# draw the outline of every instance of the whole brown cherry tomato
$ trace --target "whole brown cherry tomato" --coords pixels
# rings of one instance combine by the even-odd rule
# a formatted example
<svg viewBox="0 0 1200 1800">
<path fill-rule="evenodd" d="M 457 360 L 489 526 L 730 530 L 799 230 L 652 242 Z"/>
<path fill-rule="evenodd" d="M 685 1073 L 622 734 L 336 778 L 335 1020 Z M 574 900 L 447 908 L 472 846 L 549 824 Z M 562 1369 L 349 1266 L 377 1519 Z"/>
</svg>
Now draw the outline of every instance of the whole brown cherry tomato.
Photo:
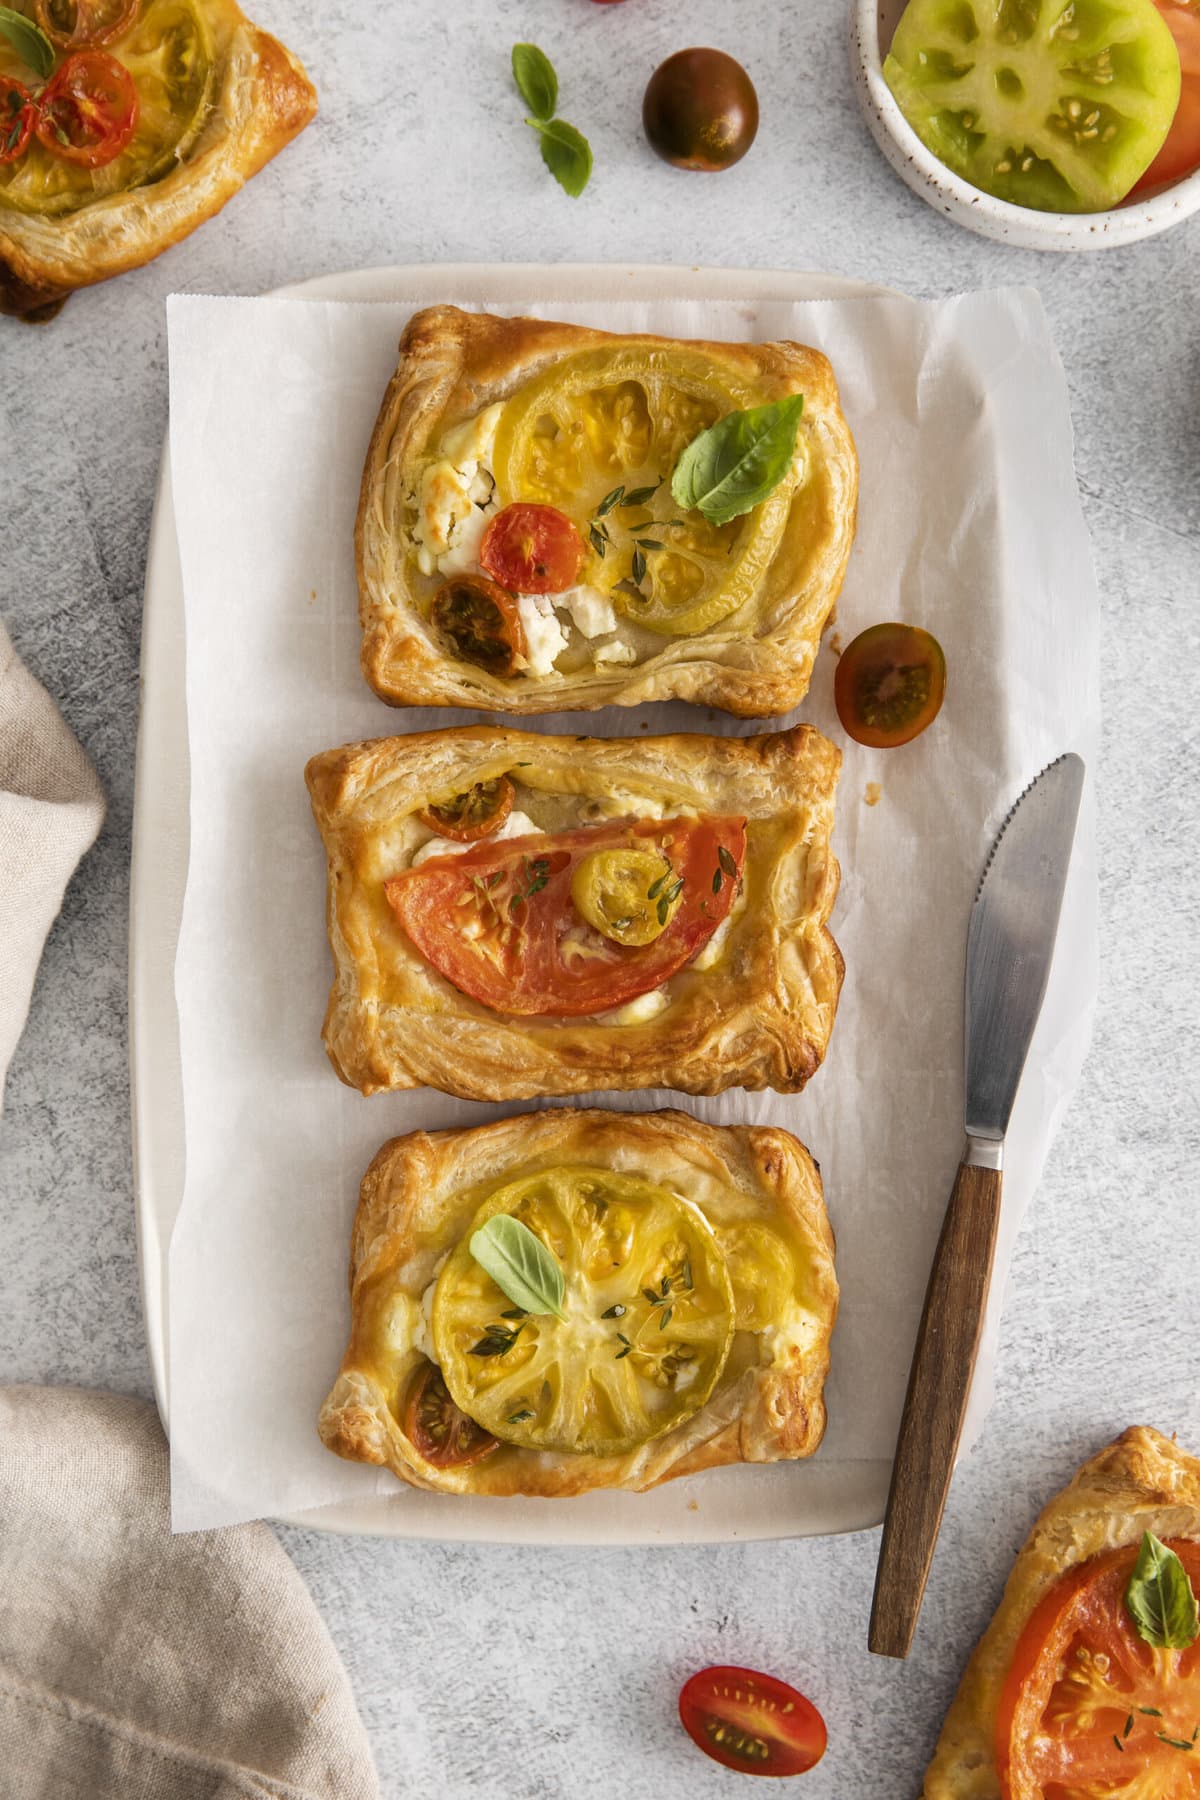
<svg viewBox="0 0 1200 1800">
<path fill-rule="evenodd" d="M 740 161 L 752 146 L 760 123 L 757 93 L 747 72 L 733 57 L 712 48 L 689 48 L 670 56 L 652 75 L 643 99 L 643 121 L 646 137 L 658 155 L 679 168 L 712 172 L 725 169 Z"/>
</svg>

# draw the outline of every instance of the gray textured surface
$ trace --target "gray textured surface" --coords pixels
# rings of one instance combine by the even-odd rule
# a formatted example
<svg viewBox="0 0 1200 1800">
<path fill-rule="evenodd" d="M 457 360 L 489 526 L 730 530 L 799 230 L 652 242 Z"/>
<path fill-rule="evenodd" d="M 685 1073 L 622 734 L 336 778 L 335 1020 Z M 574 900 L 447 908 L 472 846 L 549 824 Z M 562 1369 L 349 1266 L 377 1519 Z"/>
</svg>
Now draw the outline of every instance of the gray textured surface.
<svg viewBox="0 0 1200 1800">
<path fill-rule="evenodd" d="M 409 260 L 657 260 L 830 269 L 931 295 L 1015 280 L 1040 286 L 1068 368 L 1078 436 L 1078 465 L 1104 598 L 1106 745 L 1101 773 L 1104 985 L 1092 1058 L 1018 1249 L 1000 1350 L 997 1401 L 979 1449 L 957 1478 L 912 1663 L 880 1665 L 863 1648 L 877 1536 L 708 1550 L 582 1553 L 443 1548 L 283 1534 L 346 1657 L 378 1755 L 384 1793 L 546 1799 L 623 1792 L 639 1800 L 726 1794 L 737 1783 L 702 1764 L 671 1722 L 678 1679 L 710 1659 L 758 1664 L 792 1676 L 820 1703 L 830 1726 L 830 1754 L 800 1790 L 815 1800 L 898 1800 L 912 1793 L 961 1665 L 1037 1506 L 1083 1455 L 1134 1419 L 1154 1423 L 1200 1448 L 1194 1354 L 1195 1232 L 1200 1119 L 1196 1096 L 1195 675 L 1200 548 L 1200 346 L 1192 303 L 1200 220 L 1135 248 L 1091 258 L 1044 258 L 985 243 L 946 224 L 894 179 L 868 140 L 851 98 L 842 4 L 663 0 L 449 0 L 443 5 L 271 2 L 259 10 L 305 57 L 322 93 L 322 118 L 218 220 L 154 267 L 72 302 L 57 323 L 39 331 L 0 321 L 0 604 L 17 644 L 94 756 L 111 798 L 107 828 L 76 879 L 50 941 L 0 1127 L 0 1377 L 150 1390 L 137 1295 L 128 1128 L 125 1005 L 126 918 L 142 567 L 166 404 L 163 297 L 171 290 L 248 292 L 337 267 Z M 763 134 L 744 165 L 717 179 L 679 175 L 652 161 L 639 136 L 639 93 L 657 59 L 688 42 L 716 42 L 748 62 L 761 91 Z M 590 133 L 598 159 L 592 189 L 572 203 L 548 180 L 505 81 L 508 44 L 536 36 L 557 58 L 564 114 Z"/>
</svg>

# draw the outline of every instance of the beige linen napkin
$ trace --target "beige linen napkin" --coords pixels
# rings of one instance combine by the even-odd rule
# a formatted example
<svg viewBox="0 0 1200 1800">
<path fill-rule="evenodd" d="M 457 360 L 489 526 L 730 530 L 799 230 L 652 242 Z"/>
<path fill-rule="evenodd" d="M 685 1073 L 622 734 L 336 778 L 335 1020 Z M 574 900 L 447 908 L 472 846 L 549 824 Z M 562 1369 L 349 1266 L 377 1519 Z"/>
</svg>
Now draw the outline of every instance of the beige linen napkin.
<svg viewBox="0 0 1200 1800">
<path fill-rule="evenodd" d="M 61 907 L 64 891 L 77 863 L 96 838 L 104 817 L 104 797 L 93 768 L 46 692 L 24 668 L 0 620 L 0 1109 L 9 1062 L 26 1020 L 36 972 L 48 931 Z"/>
<path fill-rule="evenodd" d="M 0 1791 L 7 1800 L 377 1800 L 378 1790 L 367 1743 L 339 1657 L 300 1577 L 266 1525 L 171 1537 L 167 1446 L 153 1408 L 139 1400 L 69 1388 L 0 1387 Z"/>
</svg>

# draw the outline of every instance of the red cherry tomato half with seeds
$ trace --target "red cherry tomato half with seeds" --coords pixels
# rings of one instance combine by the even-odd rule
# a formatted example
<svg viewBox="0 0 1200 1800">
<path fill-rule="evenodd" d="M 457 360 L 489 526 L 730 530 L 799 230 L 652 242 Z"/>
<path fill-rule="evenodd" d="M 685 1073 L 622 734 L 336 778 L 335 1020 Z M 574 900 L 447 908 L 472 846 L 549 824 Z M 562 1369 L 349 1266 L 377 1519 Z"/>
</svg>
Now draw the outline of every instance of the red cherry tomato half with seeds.
<svg viewBox="0 0 1200 1800">
<path fill-rule="evenodd" d="M 418 1454 L 427 1462 L 438 1468 L 468 1467 L 498 1448 L 498 1441 L 458 1408 L 450 1396 L 439 1367 L 429 1362 L 417 1375 L 409 1388 L 404 1410 L 403 1429 Z"/>
<path fill-rule="evenodd" d="M 853 739 L 867 747 L 896 747 L 915 739 L 933 720 L 942 706 L 946 682 L 945 656 L 935 637 L 920 628 L 897 623 L 882 623 L 860 634 L 841 654 L 835 678 L 835 703 L 842 726 Z"/>
<path fill-rule="evenodd" d="M 23 153 L 33 132 L 36 115 L 36 104 L 31 93 L 20 82 L 7 77 L 0 80 L 0 164 L 16 161 Z"/>
<path fill-rule="evenodd" d="M 480 562 L 485 573 L 506 589 L 523 594 L 550 594 L 564 591 L 576 583 L 585 553 L 584 543 L 573 521 L 553 506 L 517 502 L 504 508 L 490 521 L 481 543 Z"/>
<path fill-rule="evenodd" d="M 820 1713 L 798 1690 L 776 1678 L 737 1667 L 712 1666 L 691 1676 L 678 1697 L 681 1722 L 694 1743 L 707 1755 L 725 1767 L 753 1775 L 783 1777 L 802 1773 L 812 1768 L 823 1756 L 827 1741 L 826 1727 Z"/>
<path fill-rule="evenodd" d="M 83 50 L 66 58 L 41 94 L 35 129 L 40 142 L 55 156 L 93 170 L 111 162 L 126 148 L 135 133 L 139 112 L 137 92 L 132 76 L 114 57 L 102 50 Z"/>
</svg>

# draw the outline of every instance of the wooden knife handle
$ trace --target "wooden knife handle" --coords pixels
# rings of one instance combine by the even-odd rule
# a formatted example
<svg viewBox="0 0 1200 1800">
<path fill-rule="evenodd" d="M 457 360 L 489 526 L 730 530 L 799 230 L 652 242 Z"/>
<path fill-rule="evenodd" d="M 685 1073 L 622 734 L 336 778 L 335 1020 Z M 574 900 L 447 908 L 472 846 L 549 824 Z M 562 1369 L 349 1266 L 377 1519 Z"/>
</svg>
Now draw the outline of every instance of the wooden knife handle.
<svg viewBox="0 0 1200 1800">
<path fill-rule="evenodd" d="M 877 1570 L 868 1641 L 871 1652 L 903 1659 L 909 1653 L 944 1509 L 980 1339 L 996 1241 L 1001 1190 L 1001 1171 L 962 1163 L 959 1168 L 932 1265 L 899 1432 Z"/>
</svg>

